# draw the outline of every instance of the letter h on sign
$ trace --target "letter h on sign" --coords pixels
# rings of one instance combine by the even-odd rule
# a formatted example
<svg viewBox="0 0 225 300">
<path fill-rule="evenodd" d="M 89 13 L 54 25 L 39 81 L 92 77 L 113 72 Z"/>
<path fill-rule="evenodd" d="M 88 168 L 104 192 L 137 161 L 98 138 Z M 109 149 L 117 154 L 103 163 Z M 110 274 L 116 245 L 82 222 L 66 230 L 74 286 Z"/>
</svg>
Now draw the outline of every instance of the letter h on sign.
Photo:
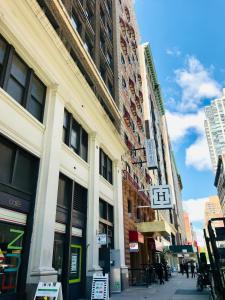
<svg viewBox="0 0 225 300">
<path fill-rule="evenodd" d="M 170 187 L 169 185 L 160 185 L 158 186 L 152 186 L 151 189 L 151 198 L 152 202 L 151 203 L 151 207 L 154 209 L 171 209 L 172 207 L 172 201 Z"/>
</svg>

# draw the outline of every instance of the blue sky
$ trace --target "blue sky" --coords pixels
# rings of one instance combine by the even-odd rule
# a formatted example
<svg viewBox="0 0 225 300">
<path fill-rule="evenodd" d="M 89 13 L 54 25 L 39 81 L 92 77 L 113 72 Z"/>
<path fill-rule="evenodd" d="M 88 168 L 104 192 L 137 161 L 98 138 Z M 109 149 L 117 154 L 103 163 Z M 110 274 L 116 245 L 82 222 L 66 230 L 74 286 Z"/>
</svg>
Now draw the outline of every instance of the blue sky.
<svg viewBox="0 0 225 300">
<path fill-rule="evenodd" d="M 149 42 L 152 50 L 159 81 L 161 86 L 165 104 L 168 114 L 167 119 L 171 138 L 178 168 L 181 174 L 184 188 L 183 195 L 185 209 L 191 213 L 191 219 L 198 232 L 203 216 L 203 207 L 207 197 L 216 193 L 213 183 L 214 179 L 209 158 L 208 149 L 204 132 L 204 115 L 202 108 L 212 100 L 221 95 L 223 85 L 225 88 L 225 37 L 224 22 L 225 0 L 135 0 L 135 6 L 142 42 Z"/>
</svg>

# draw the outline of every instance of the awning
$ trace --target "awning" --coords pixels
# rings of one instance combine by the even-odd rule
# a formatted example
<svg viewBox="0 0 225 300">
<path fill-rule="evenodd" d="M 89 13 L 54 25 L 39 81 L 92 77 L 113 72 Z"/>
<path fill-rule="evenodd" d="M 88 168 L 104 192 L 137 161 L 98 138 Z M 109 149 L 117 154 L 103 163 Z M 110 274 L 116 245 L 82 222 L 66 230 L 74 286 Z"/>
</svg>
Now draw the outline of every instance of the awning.
<svg viewBox="0 0 225 300">
<path fill-rule="evenodd" d="M 160 235 L 170 236 L 172 232 L 172 234 L 176 235 L 176 230 L 173 225 L 168 223 L 164 220 L 159 220 L 161 221 L 155 220 L 156 221 L 146 222 L 136 223 L 137 229 L 138 231 L 142 233 L 153 233 L 157 232 L 162 234 Z"/>
<path fill-rule="evenodd" d="M 129 241 L 133 243 L 136 242 L 140 243 L 144 243 L 144 238 L 143 234 L 139 233 L 141 232 L 135 231 L 129 231 Z"/>
<path fill-rule="evenodd" d="M 192 245 L 171 245 L 170 247 L 169 245 L 169 250 L 174 253 L 192 253 L 197 252 L 194 249 Z"/>
</svg>

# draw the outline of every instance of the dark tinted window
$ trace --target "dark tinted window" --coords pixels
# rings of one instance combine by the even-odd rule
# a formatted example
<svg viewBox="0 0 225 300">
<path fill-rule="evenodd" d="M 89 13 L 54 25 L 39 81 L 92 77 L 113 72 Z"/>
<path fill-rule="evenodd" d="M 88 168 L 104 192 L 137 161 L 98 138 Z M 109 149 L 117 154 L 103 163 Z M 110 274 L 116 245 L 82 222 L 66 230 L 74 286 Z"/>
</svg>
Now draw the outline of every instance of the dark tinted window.
<svg viewBox="0 0 225 300">
<path fill-rule="evenodd" d="M 34 75 L 32 82 L 30 99 L 28 103 L 28 111 L 39 120 L 41 120 L 42 122 L 43 111 L 45 95 L 46 89 L 42 82 L 35 76 Z"/>
<path fill-rule="evenodd" d="M 11 179 L 12 169 L 12 162 L 14 155 L 14 150 L 11 145 L 7 143 L 0 140 L 0 182 L 9 183 Z"/>
<path fill-rule="evenodd" d="M 0 37 L 0 78 L 1 80 L 1 75 L 3 66 L 4 58 L 5 58 L 6 50 L 7 46 L 5 41 Z"/>
<path fill-rule="evenodd" d="M 15 100 L 21 104 L 23 100 L 24 95 L 28 69 L 26 65 L 23 62 L 17 55 L 14 55 L 13 58 L 11 69 L 10 76 L 7 87 L 7 91 Z"/>
<path fill-rule="evenodd" d="M 76 153 L 79 154 L 80 142 L 80 128 L 79 124 L 75 121 L 73 121 L 71 133 L 71 146 Z"/>
<path fill-rule="evenodd" d="M 69 203 L 72 199 L 71 198 L 71 180 L 70 180 L 65 176 L 61 174 L 60 173 L 59 179 L 58 190 L 57 205 L 67 208 L 68 208 Z"/>
<path fill-rule="evenodd" d="M 5 90 L 20 104 L 25 108 L 37 119 L 42 122 L 45 102 L 46 91 L 46 87 L 34 73 L 32 69 L 25 63 L 15 51 L 14 48 L 5 41 L 0 37 L 0 86 Z M 5 71 L 3 75 L 3 68 Z"/>
<path fill-rule="evenodd" d="M 15 164 L 15 169 L 13 179 L 13 185 L 17 186 L 20 189 L 31 193 L 33 191 L 34 185 L 34 181 L 36 170 L 35 165 L 35 161 L 31 159 L 30 154 L 27 153 L 23 151 L 19 150 L 17 153 L 17 158 Z"/>
<path fill-rule="evenodd" d="M 81 145 L 81 157 L 86 161 L 87 161 L 88 151 L 88 136 L 87 132 L 83 129 L 82 130 Z"/>
<path fill-rule="evenodd" d="M 100 200 L 99 203 L 99 212 L 100 218 L 107 220 L 107 203 L 104 201 Z"/>
<path fill-rule="evenodd" d="M 108 181 L 112 184 L 113 183 L 113 179 L 112 164 L 112 160 L 106 155 L 102 149 L 100 149 L 100 154 L 99 169 L 99 173 Z"/>
<path fill-rule="evenodd" d="M 7 140 L 1 136 L 0 137 L 0 183 L 6 183 L 8 187 L 24 192 L 31 195 L 35 192 L 35 184 L 37 179 L 38 165 L 38 159 L 28 152 L 24 150 L 8 140 Z"/>
<path fill-rule="evenodd" d="M 88 155 L 88 134 L 82 127 L 74 118 L 73 120 L 72 114 L 71 114 L 65 109 L 64 113 L 63 134 L 62 138 L 64 143 L 65 143 L 74 150 L 75 154 L 76 153 L 82 158 L 86 161 L 87 161 Z"/>
</svg>

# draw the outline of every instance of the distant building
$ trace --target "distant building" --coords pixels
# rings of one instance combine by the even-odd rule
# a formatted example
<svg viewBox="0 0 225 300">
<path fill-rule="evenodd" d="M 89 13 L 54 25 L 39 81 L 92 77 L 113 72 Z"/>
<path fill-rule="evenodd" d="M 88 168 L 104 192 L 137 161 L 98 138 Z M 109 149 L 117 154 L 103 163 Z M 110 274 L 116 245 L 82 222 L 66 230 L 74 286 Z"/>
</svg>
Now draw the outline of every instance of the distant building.
<svg viewBox="0 0 225 300">
<path fill-rule="evenodd" d="M 184 212 L 184 221 L 186 236 L 186 244 L 187 244 L 191 245 L 193 241 L 192 232 L 192 231 L 189 215 L 187 212 Z"/>
<path fill-rule="evenodd" d="M 223 89 L 223 95 L 221 98 L 211 101 L 211 105 L 205 107 L 205 114 L 206 118 L 205 123 L 205 128 L 206 134 L 212 165 L 214 172 L 216 172 L 217 163 L 218 157 L 220 154 L 225 153 L 225 89 Z"/>
<path fill-rule="evenodd" d="M 205 227 L 207 227 L 208 221 L 213 218 L 218 218 L 223 217 L 223 216 L 219 200 L 218 196 L 211 196 L 207 198 L 209 199 L 205 204 L 205 220 L 204 218 L 205 223 Z M 216 225 L 216 227 L 223 227 L 223 223 L 222 222 L 218 222 L 218 223 L 214 225 Z"/>
</svg>

